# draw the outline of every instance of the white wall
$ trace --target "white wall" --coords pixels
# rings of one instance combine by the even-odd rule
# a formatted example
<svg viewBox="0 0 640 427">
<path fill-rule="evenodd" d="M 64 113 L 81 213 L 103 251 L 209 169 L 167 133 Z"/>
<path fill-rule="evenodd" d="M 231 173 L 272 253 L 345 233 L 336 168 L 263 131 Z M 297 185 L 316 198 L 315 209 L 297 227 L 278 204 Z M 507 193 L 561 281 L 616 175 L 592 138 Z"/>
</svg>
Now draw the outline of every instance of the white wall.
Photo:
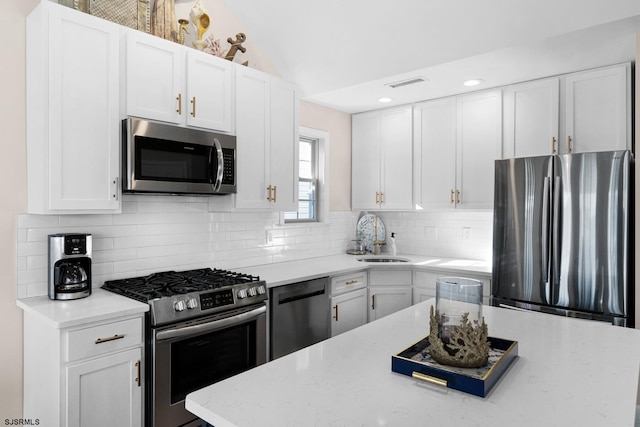
<svg viewBox="0 0 640 427">
<path fill-rule="evenodd" d="M 0 69 L 0 91 L 3 95 L 3 100 L 0 104 L 0 119 L 2 156 L 0 156 L 0 181 L 2 185 L 2 202 L 0 202 L 0 322 L 3 326 L 0 335 L 3 350 L 0 356 L 0 420 L 22 417 L 22 315 L 16 304 L 16 213 L 23 211 L 26 206 L 25 116 L 25 17 L 37 3 L 37 0 L 1 0 L 0 24 L 5 36 L 0 38 L 3 65 Z"/>
<path fill-rule="evenodd" d="M 301 126 L 330 132 L 330 157 L 328 161 L 331 168 L 330 177 L 330 210 L 335 211 L 351 210 L 351 115 L 312 103 L 301 101 L 299 114 Z"/>
</svg>

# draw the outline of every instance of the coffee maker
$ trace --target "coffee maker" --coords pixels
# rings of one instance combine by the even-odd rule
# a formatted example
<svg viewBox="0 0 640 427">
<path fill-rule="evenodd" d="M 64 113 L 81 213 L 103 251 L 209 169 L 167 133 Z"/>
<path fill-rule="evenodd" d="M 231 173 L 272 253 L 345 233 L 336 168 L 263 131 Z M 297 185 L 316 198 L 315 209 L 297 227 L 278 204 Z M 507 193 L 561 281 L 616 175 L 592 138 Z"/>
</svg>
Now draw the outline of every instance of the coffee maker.
<svg viewBox="0 0 640 427">
<path fill-rule="evenodd" d="M 63 234 L 48 235 L 49 269 L 48 290 L 49 298 L 55 300 L 68 300 L 88 297 L 91 293 L 91 266 L 92 238 L 91 234 Z"/>
</svg>

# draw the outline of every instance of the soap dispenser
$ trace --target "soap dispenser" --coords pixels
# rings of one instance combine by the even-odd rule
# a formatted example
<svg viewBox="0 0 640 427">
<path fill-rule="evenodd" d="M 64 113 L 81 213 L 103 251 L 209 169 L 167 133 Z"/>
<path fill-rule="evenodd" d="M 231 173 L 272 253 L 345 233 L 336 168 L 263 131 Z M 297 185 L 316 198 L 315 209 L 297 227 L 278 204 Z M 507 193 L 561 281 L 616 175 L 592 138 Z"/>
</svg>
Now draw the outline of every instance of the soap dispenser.
<svg viewBox="0 0 640 427">
<path fill-rule="evenodd" d="M 392 231 L 391 236 L 389 239 L 389 247 L 388 245 L 390 255 L 395 256 L 397 252 L 397 248 L 395 240 L 395 233 L 393 232 Z"/>
</svg>

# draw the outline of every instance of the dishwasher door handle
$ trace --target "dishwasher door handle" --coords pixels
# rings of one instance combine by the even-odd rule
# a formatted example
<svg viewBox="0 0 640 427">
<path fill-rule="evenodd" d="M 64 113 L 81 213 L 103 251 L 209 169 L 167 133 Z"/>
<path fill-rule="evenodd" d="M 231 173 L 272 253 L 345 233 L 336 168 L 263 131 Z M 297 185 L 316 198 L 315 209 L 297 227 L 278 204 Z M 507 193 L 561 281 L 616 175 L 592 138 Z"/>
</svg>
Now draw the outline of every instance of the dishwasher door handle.
<svg viewBox="0 0 640 427">
<path fill-rule="evenodd" d="M 304 299 L 306 299 L 325 294 L 325 290 L 321 289 L 316 291 L 307 293 L 294 295 L 290 296 L 281 296 L 278 301 L 280 305 L 289 303 Z"/>
</svg>

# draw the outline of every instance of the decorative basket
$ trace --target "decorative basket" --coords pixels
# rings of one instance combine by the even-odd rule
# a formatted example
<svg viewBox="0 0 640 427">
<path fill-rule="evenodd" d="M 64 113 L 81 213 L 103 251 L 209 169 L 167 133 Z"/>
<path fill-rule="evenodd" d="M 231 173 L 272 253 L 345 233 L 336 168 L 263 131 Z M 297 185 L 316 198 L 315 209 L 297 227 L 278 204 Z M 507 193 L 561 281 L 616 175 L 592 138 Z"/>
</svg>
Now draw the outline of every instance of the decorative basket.
<svg viewBox="0 0 640 427">
<path fill-rule="evenodd" d="M 67 6 L 116 23 L 121 25 L 149 33 L 150 29 L 150 0 L 59 0 L 60 4 Z"/>
</svg>

